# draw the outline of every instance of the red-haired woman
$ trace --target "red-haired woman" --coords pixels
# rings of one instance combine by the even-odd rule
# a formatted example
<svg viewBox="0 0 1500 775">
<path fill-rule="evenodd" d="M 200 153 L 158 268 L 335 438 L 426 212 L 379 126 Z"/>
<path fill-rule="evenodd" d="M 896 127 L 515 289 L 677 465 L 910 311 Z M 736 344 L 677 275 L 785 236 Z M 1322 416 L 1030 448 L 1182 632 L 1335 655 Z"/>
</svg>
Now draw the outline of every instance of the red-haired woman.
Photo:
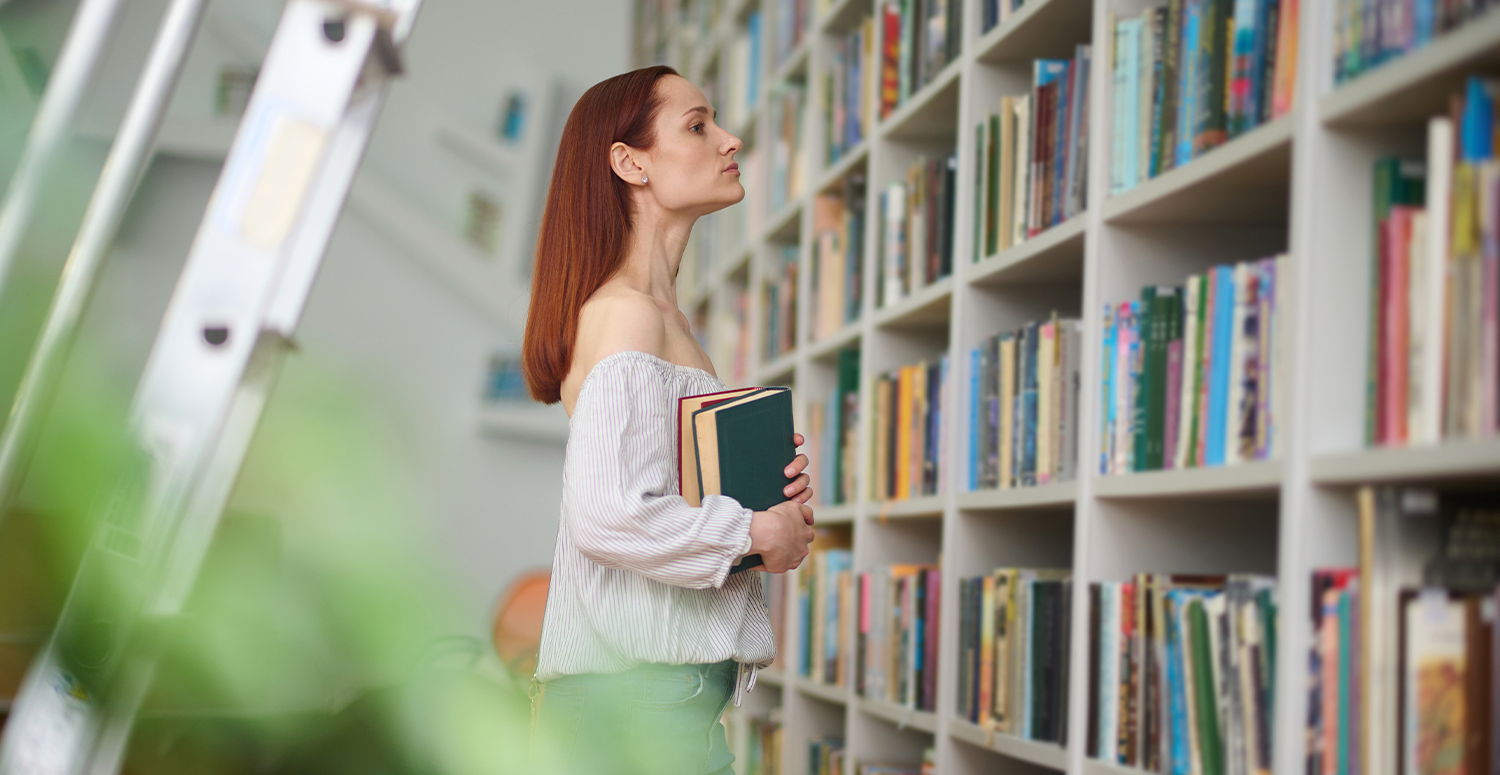
<svg viewBox="0 0 1500 775">
<path fill-rule="evenodd" d="M 786 502 L 756 513 L 729 497 L 712 495 L 693 508 L 677 493 L 676 399 L 725 389 L 676 304 L 676 274 L 695 220 L 740 201 L 745 195 L 734 158 L 742 142 L 716 124 L 714 111 L 700 90 L 668 67 L 649 67 L 602 81 L 583 94 L 564 127 L 538 242 L 523 361 L 530 393 L 545 404 L 561 401 L 571 417 L 564 467 L 561 519 L 533 691 L 533 728 L 538 770 L 665 775 L 732 772 L 720 714 L 776 655 L 758 572 L 729 572 L 740 558 L 759 553 L 767 573 L 796 568 L 808 553 L 813 520 L 804 454 L 787 467 Z"/>
</svg>

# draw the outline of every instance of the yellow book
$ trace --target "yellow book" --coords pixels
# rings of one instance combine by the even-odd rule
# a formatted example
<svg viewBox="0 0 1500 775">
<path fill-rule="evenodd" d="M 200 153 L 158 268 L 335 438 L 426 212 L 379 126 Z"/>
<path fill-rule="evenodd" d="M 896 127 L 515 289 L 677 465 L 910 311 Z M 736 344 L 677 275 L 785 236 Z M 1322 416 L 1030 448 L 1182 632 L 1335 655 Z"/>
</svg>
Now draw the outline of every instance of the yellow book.
<svg viewBox="0 0 1500 775">
<path fill-rule="evenodd" d="M 910 495 L 910 480 L 911 438 L 913 387 L 910 367 L 902 367 L 897 370 L 896 420 L 897 424 L 896 435 L 895 464 L 894 469 L 896 476 L 894 499 L 907 499 Z"/>
</svg>

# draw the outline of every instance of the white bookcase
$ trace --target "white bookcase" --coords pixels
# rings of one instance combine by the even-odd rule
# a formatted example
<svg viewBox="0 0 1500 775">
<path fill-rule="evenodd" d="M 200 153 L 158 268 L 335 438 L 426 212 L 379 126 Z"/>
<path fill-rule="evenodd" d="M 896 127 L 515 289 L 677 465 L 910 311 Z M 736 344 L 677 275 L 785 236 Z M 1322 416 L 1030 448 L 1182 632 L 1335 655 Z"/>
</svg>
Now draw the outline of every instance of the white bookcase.
<svg viewBox="0 0 1500 775">
<path fill-rule="evenodd" d="M 834 385 L 838 349 L 862 349 L 859 501 L 818 508 L 818 521 L 852 530 L 855 571 L 874 570 L 895 562 L 943 562 L 937 713 L 917 712 L 856 696 L 852 688 L 816 685 L 777 670 L 764 675 L 754 707 L 783 707 L 782 773 L 804 775 L 810 737 L 843 735 L 852 774 L 857 763 L 914 762 L 932 745 L 943 775 L 1052 771 L 1118 775 L 1127 769 L 1087 759 L 1089 584 L 1145 571 L 1273 574 L 1280 580 L 1274 762 L 1277 775 L 1304 773 L 1310 575 L 1314 568 L 1355 565 L 1357 549 L 1356 486 L 1363 483 L 1500 481 L 1500 440 L 1491 438 L 1409 449 L 1364 450 L 1363 422 L 1369 307 L 1373 162 L 1394 153 L 1423 154 L 1426 116 L 1442 112 L 1467 73 L 1500 73 L 1500 11 L 1335 89 L 1332 69 L 1334 0 L 1301 0 L 1295 110 L 1119 196 L 1109 196 L 1110 17 L 1144 8 L 1143 0 L 1030 0 L 1005 23 L 981 35 L 979 0 L 965 1 L 962 54 L 831 168 L 824 164 L 821 82 L 839 36 L 878 8 L 872 0 L 813 1 L 806 41 L 782 62 L 770 62 L 776 0 L 722 0 L 713 23 L 678 29 L 667 23 L 669 63 L 694 80 L 709 71 L 752 9 L 764 14 L 760 109 L 738 131 L 750 146 L 769 144 L 766 98 L 777 78 L 807 80 L 804 187 L 799 198 L 766 218 L 739 256 L 721 254 L 680 288 L 682 308 L 714 328 L 724 326 L 732 288 L 750 288 L 751 367 L 743 383 L 792 385 L 799 390 L 798 410 Z M 1278 459 L 1235 466 L 1107 476 L 1097 474 L 1100 312 L 1103 304 L 1136 297 L 1144 284 L 1175 283 L 1212 265 L 1283 253 L 1291 254 L 1283 308 L 1286 337 Z M 958 578 L 1006 566 L 1071 566 L 1074 574 L 1067 746 L 989 734 L 955 715 Z M 1093 44 L 1087 212 L 992 258 L 972 262 L 974 126 L 1006 93 L 1023 94 L 1032 57 L 1068 57 L 1084 41 Z M 967 492 L 958 462 L 967 456 L 967 352 L 991 333 L 1048 315 L 1053 309 L 1086 322 L 1078 481 L 1027 489 Z M 887 504 L 869 501 L 871 379 L 888 368 L 945 352 L 953 363 L 944 432 L 948 465 L 940 495 Z M 874 309 L 876 192 L 904 171 L 917 152 L 958 150 L 954 272 L 891 307 Z M 859 321 L 820 341 L 808 341 L 813 197 L 856 168 L 865 168 L 868 182 L 863 307 Z M 794 352 L 768 363 L 760 359 L 762 283 L 776 245 L 800 246 L 798 340 Z M 802 633 L 788 631 L 785 646 L 794 653 Z"/>
</svg>

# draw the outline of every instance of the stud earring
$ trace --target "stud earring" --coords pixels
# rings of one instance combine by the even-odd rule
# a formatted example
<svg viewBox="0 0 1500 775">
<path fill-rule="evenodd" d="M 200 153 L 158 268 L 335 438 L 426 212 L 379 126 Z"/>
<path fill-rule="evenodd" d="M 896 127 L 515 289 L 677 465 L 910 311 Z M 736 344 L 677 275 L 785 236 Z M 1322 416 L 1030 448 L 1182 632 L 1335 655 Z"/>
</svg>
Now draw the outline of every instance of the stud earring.
<svg viewBox="0 0 1500 775">
<path fill-rule="evenodd" d="M 649 181 L 648 180 L 647 176 L 643 175 L 642 179 L 642 183 L 645 184 Z"/>
</svg>

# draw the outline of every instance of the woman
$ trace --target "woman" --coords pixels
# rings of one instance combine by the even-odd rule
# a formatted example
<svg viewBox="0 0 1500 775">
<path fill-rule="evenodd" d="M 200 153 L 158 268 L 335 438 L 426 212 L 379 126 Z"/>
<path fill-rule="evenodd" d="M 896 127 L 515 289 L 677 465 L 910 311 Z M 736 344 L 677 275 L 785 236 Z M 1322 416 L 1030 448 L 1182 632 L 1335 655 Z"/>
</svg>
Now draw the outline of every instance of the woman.
<svg viewBox="0 0 1500 775">
<path fill-rule="evenodd" d="M 701 91 L 668 67 L 650 67 L 600 82 L 581 97 L 563 131 L 539 239 L 522 361 L 530 393 L 545 404 L 561 401 L 571 418 L 563 481 L 562 515 L 533 691 L 533 726 L 539 767 L 584 773 L 638 772 L 665 775 L 732 772 L 720 715 L 731 698 L 753 685 L 754 671 L 770 663 L 776 651 L 761 590 L 760 571 L 782 573 L 801 564 L 813 535 L 806 457 L 800 454 L 787 468 L 786 502 L 756 513 L 725 496 L 711 495 L 692 508 L 677 494 L 676 399 L 725 389 L 676 304 L 676 273 L 695 220 L 745 197 L 734 158 L 742 143 L 714 123 L 714 113 Z M 760 554 L 764 567 L 729 575 L 730 567 L 749 554 Z"/>
</svg>

